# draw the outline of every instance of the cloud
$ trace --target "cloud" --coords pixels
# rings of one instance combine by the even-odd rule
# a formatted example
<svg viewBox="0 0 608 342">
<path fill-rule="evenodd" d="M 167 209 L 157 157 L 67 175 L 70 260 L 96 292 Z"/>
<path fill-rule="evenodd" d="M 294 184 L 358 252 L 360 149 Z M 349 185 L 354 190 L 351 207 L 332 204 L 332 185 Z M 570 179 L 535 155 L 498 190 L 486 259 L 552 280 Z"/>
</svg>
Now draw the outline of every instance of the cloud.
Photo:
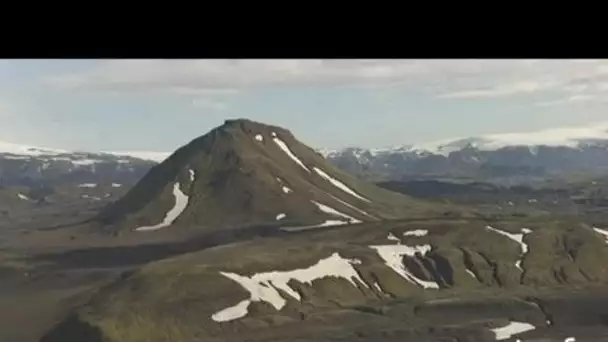
<svg viewBox="0 0 608 342">
<path fill-rule="evenodd" d="M 460 91 L 438 95 L 439 98 L 445 98 L 449 99 L 460 98 L 464 99 L 469 98 L 498 97 L 507 96 L 518 94 L 527 94 L 549 89 L 557 86 L 559 84 L 547 82 L 524 81 L 516 83 L 500 85 L 484 89 L 477 89 Z"/>
<path fill-rule="evenodd" d="M 205 60 L 103 60 L 90 69 L 76 73 L 55 75 L 44 80 L 45 84 L 64 89 L 82 89 L 100 91 L 123 92 L 154 91 L 194 97 L 195 99 L 234 95 L 255 88 L 279 86 L 285 87 L 294 86 L 385 87 L 409 87 L 426 92 L 433 96 L 444 99 L 503 98 L 513 96 L 530 96 L 538 94 L 547 94 L 565 102 L 574 94 L 595 96 L 599 93 L 608 93 L 608 60 L 478 60 L 470 59 L 448 60 L 390 60 L 320 60 L 316 59 L 244 60 Z"/>
<path fill-rule="evenodd" d="M 608 98 L 598 98 L 597 96 L 584 94 L 578 95 L 573 95 L 563 99 L 554 100 L 550 101 L 539 102 L 534 105 L 541 107 L 547 107 L 568 104 L 573 104 L 593 102 L 607 102 Z"/>
</svg>

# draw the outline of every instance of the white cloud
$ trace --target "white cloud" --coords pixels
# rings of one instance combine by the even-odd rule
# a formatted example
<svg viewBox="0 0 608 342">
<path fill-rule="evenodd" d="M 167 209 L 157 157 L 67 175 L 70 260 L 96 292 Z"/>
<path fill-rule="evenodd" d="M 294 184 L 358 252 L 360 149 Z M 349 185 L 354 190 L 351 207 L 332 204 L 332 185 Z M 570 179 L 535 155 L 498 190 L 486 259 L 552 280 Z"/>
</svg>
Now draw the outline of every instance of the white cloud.
<svg viewBox="0 0 608 342">
<path fill-rule="evenodd" d="M 508 96 L 518 94 L 527 94 L 549 89 L 556 87 L 559 84 L 548 82 L 524 81 L 516 83 L 500 85 L 484 89 L 478 89 L 459 91 L 439 95 L 440 98 L 471 98 L 494 97 Z"/>
<path fill-rule="evenodd" d="M 573 95 L 563 99 L 548 101 L 540 102 L 536 103 L 536 106 L 543 107 L 547 107 L 568 104 L 573 104 L 593 102 L 607 102 L 608 98 L 598 98 L 597 96 L 584 94 L 580 94 L 578 95 Z"/>
<path fill-rule="evenodd" d="M 223 96 L 258 87 L 323 85 L 330 86 L 381 87 L 391 86 L 412 87 L 445 99 L 459 99 L 526 96 L 542 93 L 552 95 L 556 101 L 572 102 L 569 97 L 573 94 L 595 95 L 608 92 L 608 60 L 389 60 L 287 60 L 210 60 L 102 60 L 93 68 L 81 73 L 55 75 L 45 80 L 46 84 L 68 89 L 81 89 L 125 92 L 136 91 L 160 91 L 199 98 Z"/>
</svg>

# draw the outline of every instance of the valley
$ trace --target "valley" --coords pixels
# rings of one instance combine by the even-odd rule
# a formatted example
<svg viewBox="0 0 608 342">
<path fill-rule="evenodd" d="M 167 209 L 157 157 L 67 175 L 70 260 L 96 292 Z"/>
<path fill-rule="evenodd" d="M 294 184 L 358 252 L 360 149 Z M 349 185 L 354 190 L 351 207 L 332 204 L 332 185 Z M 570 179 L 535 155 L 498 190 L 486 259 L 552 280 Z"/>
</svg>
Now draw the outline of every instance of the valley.
<svg viewBox="0 0 608 342">
<path fill-rule="evenodd" d="M 0 190 L 0 341 L 22 342 L 265 341 L 515 341 L 608 341 L 608 269 L 606 176 L 599 175 L 542 177 L 516 183 L 476 177 L 471 182 L 449 175 L 384 178 L 378 174 L 365 180 L 298 140 L 288 129 L 243 119 L 230 120 L 181 147 L 159 163 L 146 162 L 139 177 L 88 170 L 84 178 L 40 178 L 30 183 L 13 177 Z"/>
</svg>

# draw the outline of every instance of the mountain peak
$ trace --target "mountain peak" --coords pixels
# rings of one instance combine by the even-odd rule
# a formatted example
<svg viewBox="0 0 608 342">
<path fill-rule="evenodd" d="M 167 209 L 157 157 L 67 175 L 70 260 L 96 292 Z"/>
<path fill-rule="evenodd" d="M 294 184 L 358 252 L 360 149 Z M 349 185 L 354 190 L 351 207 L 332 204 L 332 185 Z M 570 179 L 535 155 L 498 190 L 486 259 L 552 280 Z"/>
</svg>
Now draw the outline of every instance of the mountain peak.
<svg viewBox="0 0 608 342">
<path fill-rule="evenodd" d="M 103 222 L 117 225 L 121 229 L 140 231 L 154 230 L 174 225 L 191 227 L 195 226 L 206 230 L 260 224 L 278 224 L 293 227 L 319 227 L 340 224 L 346 224 L 395 218 L 411 212 L 412 204 L 416 201 L 363 182 L 335 168 L 314 150 L 297 140 L 287 129 L 245 119 L 233 119 L 188 143 L 150 171 L 145 177 L 122 198 L 102 211 L 100 218 Z"/>
</svg>

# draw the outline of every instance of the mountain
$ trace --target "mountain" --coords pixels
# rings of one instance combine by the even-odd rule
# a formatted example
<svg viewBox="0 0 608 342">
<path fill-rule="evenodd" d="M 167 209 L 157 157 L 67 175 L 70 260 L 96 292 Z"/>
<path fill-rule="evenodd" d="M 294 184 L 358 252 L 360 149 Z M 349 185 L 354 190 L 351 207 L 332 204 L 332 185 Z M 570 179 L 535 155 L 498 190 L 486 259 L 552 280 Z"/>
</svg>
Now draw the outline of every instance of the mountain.
<svg viewBox="0 0 608 342">
<path fill-rule="evenodd" d="M 222 341 L 276 342 L 417 341 L 435 342 L 544 341 L 607 341 L 608 273 L 604 263 L 608 258 L 608 217 L 599 200 L 605 198 L 606 179 L 570 185 L 584 196 L 580 202 L 559 204 L 572 193 L 521 187 L 513 189 L 486 183 L 455 184 L 439 182 L 381 183 L 401 194 L 367 183 L 331 165 L 321 154 L 298 140 L 288 129 L 243 119 L 228 121 L 181 147 L 157 165 L 115 202 L 104 206 L 94 218 L 81 224 L 47 226 L 4 236 L 6 249 L 0 249 L 0 340 L 14 341 L 67 342 Z M 5 194 L 19 205 L 26 203 L 15 189 Z M 118 234 L 89 234 L 100 225 Z"/>
<path fill-rule="evenodd" d="M 389 148 L 367 148 L 351 147 L 339 150 L 320 148 L 315 150 L 340 170 L 369 181 L 404 180 L 422 178 L 459 178 L 471 180 L 518 182 L 581 174 L 602 175 L 608 173 L 608 124 L 598 124 L 590 127 L 552 129 L 534 132 L 486 135 L 478 137 L 461 138 Z M 167 158 L 171 153 L 159 152 L 78 152 L 0 142 L 0 186 L 73 184 L 85 182 L 133 184 L 140 180 L 151 168 Z"/>
<path fill-rule="evenodd" d="M 228 120 L 222 125 L 182 147 L 158 165 L 154 167 L 123 197 L 105 208 L 99 216 L 99 221 L 123 230 L 149 231 L 164 228 L 170 225 L 194 227 L 203 230 L 209 230 L 247 225 L 280 225 L 293 229 L 302 229 L 354 223 L 379 221 L 424 213 L 439 212 L 439 208 L 363 182 L 332 166 L 319 154 L 296 139 L 289 130 L 244 119 Z"/>
<path fill-rule="evenodd" d="M 77 152 L 0 142 L 0 186 L 25 186 L 56 185 L 111 182 L 129 184 L 136 183 L 153 166 L 166 157 L 166 154 L 150 152 Z"/>
<path fill-rule="evenodd" d="M 491 180 L 501 179 L 522 180 L 537 179 L 583 173 L 592 174 L 605 174 L 608 170 L 608 125 L 600 124 L 592 127 L 563 129 L 555 129 L 526 133 L 498 134 L 477 137 L 446 140 L 431 143 L 383 149 L 348 148 L 336 151 L 322 150 L 326 158 L 334 165 L 352 174 L 369 179 L 393 180 L 424 177 L 429 178 L 443 177 Z"/>
</svg>

